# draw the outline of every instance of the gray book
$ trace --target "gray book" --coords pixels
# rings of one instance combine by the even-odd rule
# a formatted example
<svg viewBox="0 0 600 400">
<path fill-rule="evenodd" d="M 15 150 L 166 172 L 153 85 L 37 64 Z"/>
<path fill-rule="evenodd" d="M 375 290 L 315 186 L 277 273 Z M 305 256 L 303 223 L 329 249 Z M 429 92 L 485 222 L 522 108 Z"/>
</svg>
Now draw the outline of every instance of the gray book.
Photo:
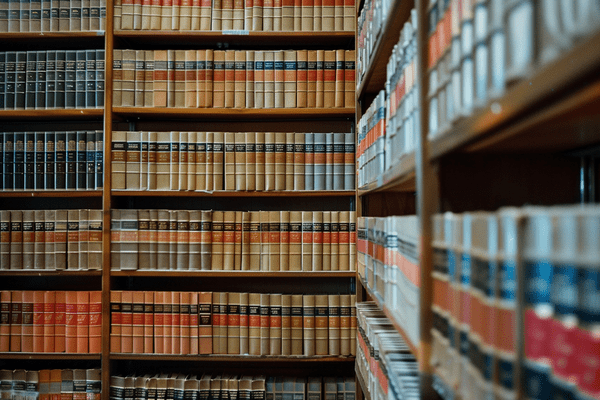
<svg viewBox="0 0 600 400">
<path fill-rule="evenodd" d="M 344 190 L 345 186 L 345 166 L 344 162 L 345 154 L 345 133 L 332 133 L 333 139 L 333 181 L 332 190 Z"/>
<path fill-rule="evenodd" d="M 326 153 L 325 159 L 326 157 L 325 174 L 325 190 L 333 190 L 334 170 L 334 165 L 333 161 L 334 157 L 334 133 L 326 133 L 325 149 Z"/>
<path fill-rule="evenodd" d="M 317 190 L 325 190 L 326 188 L 326 141 L 326 133 L 315 133 L 312 135 L 314 141 L 313 148 L 314 152 L 313 161 L 314 159 L 313 176 L 314 176 L 313 185 L 312 189 Z"/>
</svg>

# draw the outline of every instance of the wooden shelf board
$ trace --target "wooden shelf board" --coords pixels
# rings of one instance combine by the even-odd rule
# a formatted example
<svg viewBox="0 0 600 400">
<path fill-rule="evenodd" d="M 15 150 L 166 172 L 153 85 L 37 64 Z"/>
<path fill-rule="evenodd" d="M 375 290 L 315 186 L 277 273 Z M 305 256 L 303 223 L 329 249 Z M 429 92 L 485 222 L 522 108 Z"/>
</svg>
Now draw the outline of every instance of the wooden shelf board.
<svg viewBox="0 0 600 400">
<path fill-rule="evenodd" d="M 34 360 L 101 360 L 101 354 L 85 354 L 63 353 L 17 353 L 5 352 L 0 354 L 0 359 L 11 360 L 25 360 L 29 359 Z"/>
<path fill-rule="evenodd" d="M 399 162 L 379 176 L 376 180 L 364 186 L 358 190 L 358 195 L 360 196 L 371 193 L 385 190 L 392 191 L 399 191 L 408 192 L 416 190 L 415 159 L 415 154 L 413 151 L 412 153 L 404 155 Z"/>
<path fill-rule="evenodd" d="M 178 361 L 201 362 L 246 362 L 283 363 L 289 364 L 302 363 L 354 363 L 356 357 L 350 356 L 346 357 L 328 356 L 253 356 L 231 355 L 180 355 L 158 354 L 135 354 L 111 353 L 110 360 L 152 361 Z"/>
<path fill-rule="evenodd" d="M 299 278 L 303 277 L 316 278 L 354 278 L 356 274 L 354 271 L 283 271 L 276 272 L 246 271 L 158 271 L 134 270 L 132 271 L 111 271 L 110 275 L 117 277 L 134 277 L 138 276 L 151 277 L 233 277 L 256 278 Z"/>
<path fill-rule="evenodd" d="M 102 108 L 95 108 L 91 109 L 38 109 L 16 110 L 0 110 L 0 120 L 17 120 L 24 119 L 47 120 L 75 119 L 79 120 L 83 119 L 102 118 L 104 111 Z"/>
<path fill-rule="evenodd" d="M 156 191 L 150 190 L 146 191 L 114 190 L 110 192 L 112 196 L 126 197 L 128 196 L 135 197 L 221 197 L 240 197 L 244 198 L 265 197 L 331 197 L 354 196 L 355 192 L 350 190 L 346 191 L 272 191 L 258 192 L 236 191 L 215 191 L 211 192 L 197 191 Z"/>
<path fill-rule="evenodd" d="M 179 118 L 183 119 L 192 118 L 220 119 L 239 120 L 247 119 L 251 120 L 267 118 L 270 119 L 292 119 L 296 118 L 300 119 L 311 118 L 354 118 L 355 112 L 355 108 L 279 108 L 259 109 L 225 108 L 159 108 L 113 107 L 113 112 L 125 116 L 131 116 L 153 118 Z"/>
<path fill-rule="evenodd" d="M 71 198 L 76 197 L 102 197 L 102 191 L 100 190 L 81 191 L 75 190 L 63 191 L 58 190 L 54 191 L 0 191 L 0 198 L 4 197 L 25 198 L 34 198 L 38 197 L 51 198 L 58 198 L 67 197 Z"/>
<path fill-rule="evenodd" d="M 586 126 L 582 122 L 587 118 L 594 124 L 598 124 L 600 119 L 597 112 L 600 102 L 600 85 L 597 77 L 600 69 L 600 31 L 590 38 L 572 49 L 559 59 L 543 67 L 529 79 L 524 79 L 509 87 L 503 97 L 491 101 L 472 116 L 460 121 L 446 132 L 428 142 L 430 159 L 434 160 L 449 153 L 465 149 L 469 151 L 512 151 L 521 150 L 530 151 L 567 150 L 599 142 L 598 125 L 592 127 L 595 132 L 586 132 L 582 134 L 581 128 Z"/>
<path fill-rule="evenodd" d="M 367 93 L 376 93 L 384 89 L 386 78 L 386 68 L 394 46 L 399 40 L 401 31 L 405 23 L 409 19 L 411 10 L 414 8 L 414 0 L 394 0 L 387 15 L 389 16 L 382 27 L 380 35 L 375 44 L 371 56 L 370 68 L 364 74 L 362 80 L 357 90 L 357 97 L 361 98 Z"/>
<path fill-rule="evenodd" d="M 105 31 L 97 31 L 73 32 L 4 32 L 0 33 L 0 40 L 7 40 L 34 39 L 57 38 L 64 39 L 87 38 L 103 36 L 105 35 Z"/>
<path fill-rule="evenodd" d="M 0 276 L 81 276 L 101 276 L 103 271 L 97 270 L 33 270 L 0 270 Z"/>
</svg>

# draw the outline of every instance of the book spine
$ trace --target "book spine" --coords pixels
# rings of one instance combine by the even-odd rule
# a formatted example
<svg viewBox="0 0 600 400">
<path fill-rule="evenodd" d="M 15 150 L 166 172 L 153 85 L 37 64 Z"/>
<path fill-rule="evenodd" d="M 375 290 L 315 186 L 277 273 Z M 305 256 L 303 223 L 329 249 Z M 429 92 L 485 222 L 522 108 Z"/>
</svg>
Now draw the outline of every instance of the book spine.
<svg viewBox="0 0 600 400">
<path fill-rule="evenodd" d="M 89 353 L 89 331 L 90 321 L 89 316 L 90 292 L 86 291 L 78 291 L 76 295 L 77 300 L 77 304 L 76 308 L 77 312 L 76 333 L 76 353 Z"/>
<path fill-rule="evenodd" d="M 314 238 L 313 231 L 314 233 L 313 224 L 313 212 L 302 211 L 302 271 L 310 271 L 314 270 L 313 259 L 313 244 Z"/>
<path fill-rule="evenodd" d="M 136 291 L 132 293 L 132 306 L 131 311 L 132 315 L 131 320 L 132 327 L 131 331 L 132 335 L 132 353 L 144 353 L 144 292 Z"/>
<path fill-rule="evenodd" d="M 268 355 L 282 355 L 282 294 L 270 294 L 269 319 L 269 337 L 270 347 Z"/>
<path fill-rule="evenodd" d="M 315 355 L 315 295 L 306 294 L 302 296 L 303 329 L 303 356 L 311 356 Z"/>
<path fill-rule="evenodd" d="M 55 326 L 56 322 L 55 314 L 57 306 L 60 305 L 61 310 L 60 311 L 64 317 L 64 295 L 62 299 L 63 302 L 57 304 L 57 292 L 45 291 L 47 292 L 43 292 L 43 335 L 42 333 L 43 341 L 43 352 L 55 352 L 57 339 Z M 64 351 L 64 332 L 63 330 L 62 343 L 62 351 Z M 64 323 L 64 318 L 62 322 Z"/>
<path fill-rule="evenodd" d="M 177 354 L 181 354 L 185 355 L 190 354 L 190 314 L 191 292 L 180 292 L 180 319 L 179 323 L 180 329 L 180 338 L 179 349 L 174 348 L 174 352 Z"/>
<path fill-rule="evenodd" d="M 154 317 L 153 321 L 154 343 L 153 348 L 155 354 L 165 354 L 164 339 L 165 332 L 164 329 L 165 305 L 165 297 L 168 293 L 158 291 L 154 293 Z"/>
<path fill-rule="evenodd" d="M 77 189 L 77 132 L 73 131 L 67 131 L 66 134 L 66 190 L 73 190 Z"/>
<path fill-rule="evenodd" d="M 331 270 L 339 270 L 339 241 L 340 231 L 339 216 L 340 212 L 332 211 L 331 214 Z"/>
<path fill-rule="evenodd" d="M 165 352 L 169 354 L 180 354 L 181 346 L 181 302 L 182 292 L 171 292 L 171 316 L 170 325 L 168 324 L 168 318 L 166 321 L 165 328 Z M 169 330 L 169 326 L 170 326 L 170 333 Z"/>
<path fill-rule="evenodd" d="M 263 51 L 254 51 L 254 103 L 254 108 L 264 108 L 265 100 L 265 59 Z"/>
<path fill-rule="evenodd" d="M 233 102 L 232 106 L 236 108 L 247 108 L 246 101 L 246 66 L 247 68 L 246 59 L 246 51 L 239 50 L 234 52 L 234 64 L 233 83 L 234 89 L 233 98 Z"/>
<path fill-rule="evenodd" d="M 315 303 L 314 306 L 314 351 L 316 355 L 325 355 L 329 354 L 328 349 L 328 332 L 329 328 L 328 321 L 329 317 L 328 300 L 328 295 L 315 295 L 314 298 Z"/>
<path fill-rule="evenodd" d="M 44 210 L 36 210 L 34 213 L 34 256 L 33 269 L 45 269 L 46 264 L 45 257 L 46 256 L 45 251 L 45 214 Z"/>
<path fill-rule="evenodd" d="M 148 354 L 154 353 L 154 348 L 153 344 L 154 340 L 154 300 L 155 292 L 150 291 L 146 291 L 144 294 L 143 327 L 144 331 L 143 335 L 144 339 L 143 348 L 143 353 Z"/>
<path fill-rule="evenodd" d="M 274 156 L 275 178 L 275 190 L 285 190 L 286 186 L 286 132 L 276 132 L 274 140 Z"/>
<path fill-rule="evenodd" d="M 224 136 L 223 132 L 214 132 L 213 149 L 213 190 L 223 190 L 224 184 Z"/>
<path fill-rule="evenodd" d="M 22 269 L 23 265 L 23 212 L 18 210 L 12 210 L 10 213 L 10 266 L 8 269 Z"/>
<path fill-rule="evenodd" d="M 260 229 L 260 239 L 261 243 L 260 256 L 260 271 L 270 271 L 270 234 L 269 215 L 269 211 L 259 211 Z"/>
<path fill-rule="evenodd" d="M 211 260 L 211 270 L 221 270 L 224 268 L 223 263 L 223 238 L 224 216 L 224 211 L 213 211 L 212 218 L 212 234 L 211 241 L 212 245 Z"/>
<path fill-rule="evenodd" d="M 176 210 L 177 222 L 177 226 L 176 269 L 179 270 L 189 270 L 190 260 L 190 212 L 183 210 Z"/>
<path fill-rule="evenodd" d="M 35 214 L 33 210 L 23 210 L 22 229 L 22 264 L 19 268 L 29 270 L 34 268 L 35 234 L 34 228 L 35 226 Z"/>
<path fill-rule="evenodd" d="M 265 159 L 264 163 L 265 167 L 264 171 L 265 177 L 265 190 L 270 191 L 275 190 L 276 186 L 275 173 L 275 132 L 266 132 L 264 135 L 265 138 L 264 143 L 264 149 Z"/>
<path fill-rule="evenodd" d="M 302 212 L 298 211 L 290 211 L 289 223 L 289 271 L 302 271 L 303 252 L 302 254 L 303 247 L 302 216 Z"/>
<path fill-rule="evenodd" d="M 33 352 L 40 353 L 44 352 L 44 291 L 33 291 Z M 2 322 L 0 322 L 0 329 L 3 329 L 1 325 L 8 324 L 10 316 L 8 313 L 5 317 L 4 300 L 2 300 Z M 0 349 L 4 349 L 1 351 L 8 351 L 7 343 L 2 339 L 0 342 Z M 0 299 L 4 297 L 4 292 L 0 292 Z M 40 383 L 40 392 L 41 390 L 41 381 Z"/>
<path fill-rule="evenodd" d="M 235 260 L 235 211 L 225 211 L 223 214 L 223 256 L 222 269 L 227 270 L 234 270 Z"/>
<path fill-rule="evenodd" d="M 256 172 L 257 168 L 256 161 L 256 132 L 244 132 L 245 148 L 245 167 L 244 165 L 245 173 L 245 190 L 252 191 L 256 190 Z M 237 169 L 237 162 L 236 167 Z"/>
<path fill-rule="evenodd" d="M 249 293 L 240 293 L 240 305 L 239 309 L 240 319 L 239 323 L 240 329 L 239 338 L 240 336 L 240 345 L 239 354 L 249 354 Z"/>
<path fill-rule="evenodd" d="M 352 341 L 353 333 L 350 327 L 350 317 L 351 313 L 350 308 L 350 295 L 343 294 L 339 295 L 340 299 L 339 318 L 340 347 L 340 355 L 350 355 L 350 342 Z"/>
<path fill-rule="evenodd" d="M 55 260 L 55 266 L 57 270 L 63 270 L 67 268 L 67 261 L 66 256 L 67 252 L 68 232 L 68 210 L 56 210 L 56 217 L 54 238 Z"/>
<path fill-rule="evenodd" d="M 268 240 L 269 244 L 269 271 L 277 271 L 281 270 L 281 257 L 280 242 L 281 238 L 280 225 L 280 211 L 268 211 L 269 219 L 269 236 Z"/>
<path fill-rule="evenodd" d="M 287 108 L 296 108 L 297 104 L 297 72 L 298 68 L 297 59 L 297 51 L 293 50 L 283 51 L 284 63 L 284 74 L 283 78 L 284 82 L 284 102 L 283 106 Z"/>
<path fill-rule="evenodd" d="M 231 132 L 226 132 L 224 136 L 225 143 L 224 141 L 225 148 L 224 161 L 225 165 L 224 166 L 225 183 L 224 190 L 236 190 L 236 168 L 237 164 L 236 155 L 236 146 L 235 133 Z"/>
<path fill-rule="evenodd" d="M 272 52 L 274 55 L 274 108 L 280 108 L 285 107 L 284 98 L 284 82 L 285 84 L 284 75 L 284 51 L 282 50 Z"/>
<path fill-rule="evenodd" d="M 200 292 L 199 295 L 199 354 L 212 354 L 213 331 L 212 330 L 212 293 L 208 292 Z"/>
<path fill-rule="evenodd" d="M 101 291 L 91 291 L 89 294 L 89 314 L 88 321 L 89 325 L 88 338 L 89 336 L 88 347 L 89 353 L 101 353 L 102 324 L 102 295 Z"/>
<path fill-rule="evenodd" d="M 245 87 L 245 108 L 254 108 L 255 106 L 254 100 L 255 82 L 255 51 L 246 51 L 245 58 L 246 56 L 245 76 L 244 78 L 246 86 Z M 238 3 L 240 0 L 237 0 Z"/>
<path fill-rule="evenodd" d="M 260 296 L 260 354 L 265 355 L 269 354 L 270 350 L 270 294 L 265 294 L 261 293 Z"/>
<path fill-rule="evenodd" d="M 200 325 L 199 316 L 199 292 L 190 292 L 189 301 L 189 354 L 194 355 L 199 354 L 199 323 Z M 150 339 L 152 336 L 152 332 L 150 332 Z"/>
<path fill-rule="evenodd" d="M 187 190 L 196 190 L 196 156 L 197 152 L 196 148 L 197 138 L 197 132 L 188 132 L 187 155 Z"/>
<path fill-rule="evenodd" d="M 77 309 L 78 304 L 77 299 L 77 291 L 67 291 L 65 294 L 65 336 L 64 334 L 65 350 L 68 353 L 77 353 L 77 330 L 78 332 L 77 322 L 78 318 Z"/>
<path fill-rule="evenodd" d="M 261 298 L 259 293 L 249 293 L 248 299 L 249 305 L 249 355 L 260 355 L 261 353 Z"/>
<path fill-rule="evenodd" d="M 323 221 L 322 228 L 322 268 L 325 272 L 331 270 L 331 212 L 325 210 L 322 214 Z"/>
<path fill-rule="evenodd" d="M 323 270 L 323 212 L 319 211 L 312 212 L 312 226 L 313 230 L 312 247 L 312 270 L 317 271 Z"/>
<path fill-rule="evenodd" d="M 133 291 L 123 291 L 121 294 L 121 353 L 133 353 Z"/>
<path fill-rule="evenodd" d="M 240 293 L 228 293 L 227 316 L 227 354 L 240 354 L 240 300 L 241 302 Z"/>
<path fill-rule="evenodd" d="M 285 135 L 285 183 L 284 190 L 294 190 L 294 161 L 295 155 L 294 151 L 295 139 L 295 132 L 286 132 Z"/>
<path fill-rule="evenodd" d="M 264 51 L 264 103 L 263 108 L 275 108 L 275 73 L 274 52 L 270 51 Z"/>
<path fill-rule="evenodd" d="M 255 150 L 256 166 L 255 176 L 256 184 L 256 190 L 259 191 L 265 190 L 265 167 L 266 169 L 265 160 L 266 155 L 265 150 L 265 132 L 256 132 Z"/>
<path fill-rule="evenodd" d="M 110 351 L 113 353 L 121 353 L 121 336 L 122 330 L 121 325 L 122 325 L 121 302 L 122 292 L 114 290 L 110 292 L 110 319 L 111 322 L 110 327 Z"/>
</svg>

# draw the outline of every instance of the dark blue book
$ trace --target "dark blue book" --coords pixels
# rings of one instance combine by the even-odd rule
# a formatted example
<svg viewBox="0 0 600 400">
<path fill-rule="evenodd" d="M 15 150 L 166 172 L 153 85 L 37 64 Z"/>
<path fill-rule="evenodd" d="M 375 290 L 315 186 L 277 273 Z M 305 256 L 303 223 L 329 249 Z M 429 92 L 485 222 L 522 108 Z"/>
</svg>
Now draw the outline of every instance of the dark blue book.
<svg viewBox="0 0 600 400">
<path fill-rule="evenodd" d="M 96 107 L 96 92 L 95 94 L 96 86 L 96 50 L 86 50 L 85 54 L 86 58 L 85 73 L 85 104 L 87 108 L 91 108 Z"/>
<path fill-rule="evenodd" d="M 94 190 L 96 186 L 95 177 L 95 166 L 96 148 L 95 150 L 96 142 L 96 132 L 91 130 L 86 132 L 86 189 Z"/>
<path fill-rule="evenodd" d="M 66 190 L 75 190 L 77 187 L 77 132 L 73 131 L 67 131 L 66 134 Z"/>
<path fill-rule="evenodd" d="M 0 52 L 0 110 L 5 109 L 5 101 L 6 81 L 6 52 Z"/>
<path fill-rule="evenodd" d="M 16 52 L 11 51 L 6 52 L 5 73 L 5 109 L 15 109 L 15 101 L 16 79 Z"/>
<path fill-rule="evenodd" d="M 0 172 L 3 172 L 4 158 L 4 132 L 0 132 Z M 4 189 L 4 179 L 0 179 L 0 190 Z"/>
<path fill-rule="evenodd" d="M 35 187 L 35 179 L 34 175 L 35 171 L 35 132 L 25 132 L 25 175 L 24 188 L 27 190 L 33 190 Z"/>
<path fill-rule="evenodd" d="M 86 180 L 87 182 L 87 135 L 86 131 L 77 131 L 77 152 L 76 159 L 77 157 L 76 176 L 77 186 L 75 187 L 79 190 L 85 190 L 87 187 Z"/>
<path fill-rule="evenodd" d="M 95 185 L 95 189 L 103 189 L 103 145 L 104 147 L 103 140 L 103 130 L 95 130 L 95 162 L 96 168 L 95 170 L 96 174 Z"/>
<path fill-rule="evenodd" d="M 66 76 L 66 50 L 56 50 L 56 67 L 55 90 L 55 108 L 65 108 Z"/>
<path fill-rule="evenodd" d="M 76 53 L 76 67 L 75 96 L 75 108 L 86 108 L 86 50 L 78 50 Z"/>
<path fill-rule="evenodd" d="M 34 188 L 37 190 L 41 190 L 45 189 L 45 145 L 46 145 L 44 132 L 36 132 L 35 135 L 35 183 Z"/>
<path fill-rule="evenodd" d="M 48 109 L 55 107 L 56 87 L 56 57 L 57 51 L 46 51 L 46 80 L 45 103 L 45 107 Z"/>
<path fill-rule="evenodd" d="M 6 190 L 13 190 L 14 186 L 14 132 L 5 132 L 3 140 L 3 179 L 4 183 L 3 188 Z"/>
<path fill-rule="evenodd" d="M 61 190 L 66 189 L 66 148 L 67 144 L 66 139 L 66 132 L 56 132 L 55 139 L 55 189 Z"/>
<path fill-rule="evenodd" d="M 65 108 L 71 109 L 76 107 L 76 87 L 77 73 L 76 69 L 77 59 L 77 51 L 66 50 L 65 67 Z"/>
<path fill-rule="evenodd" d="M 24 183 L 25 175 L 25 132 L 15 132 L 14 141 L 14 174 L 13 179 L 14 183 L 13 190 L 24 190 L 25 186 L 25 181 Z"/>
<path fill-rule="evenodd" d="M 105 79 L 105 50 L 97 50 L 96 55 L 96 86 L 95 91 L 96 101 L 95 103 L 96 107 L 104 107 L 104 101 Z"/>
<path fill-rule="evenodd" d="M 25 109 L 26 78 L 27 53 L 23 51 L 17 51 L 16 54 L 16 62 L 15 69 L 16 73 L 15 90 L 15 109 Z"/>
<path fill-rule="evenodd" d="M 45 189 L 50 190 L 55 189 L 55 142 L 56 136 L 55 132 L 45 132 Z"/>
<path fill-rule="evenodd" d="M 26 64 L 26 76 L 25 109 L 34 109 L 36 105 L 36 84 L 37 62 L 37 52 L 33 51 L 28 51 L 26 54 L 27 61 Z"/>
<path fill-rule="evenodd" d="M 44 109 L 46 106 L 46 89 L 47 91 L 46 82 L 46 61 L 47 53 L 44 49 L 44 51 L 38 51 L 36 57 L 37 60 L 36 65 L 36 84 L 35 107 L 37 109 Z"/>
</svg>

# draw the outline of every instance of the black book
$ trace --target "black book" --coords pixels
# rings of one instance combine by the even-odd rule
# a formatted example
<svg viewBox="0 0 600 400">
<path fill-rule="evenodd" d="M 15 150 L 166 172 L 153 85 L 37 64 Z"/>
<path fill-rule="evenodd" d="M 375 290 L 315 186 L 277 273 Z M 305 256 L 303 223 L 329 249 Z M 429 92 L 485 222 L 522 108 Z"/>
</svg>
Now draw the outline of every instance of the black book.
<svg viewBox="0 0 600 400">
<path fill-rule="evenodd" d="M 45 107 L 48 109 L 55 107 L 56 85 L 56 51 L 46 51 L 46 80 L 45 103 Z"/>
<path fill-rule="evenodd" d="M 25 132 L 15 132 L 14 141 L 14 177 L 13 175 L 14 187 L 13 185 L 14 190 L 24 190 L 25 184 L 24 180 L 25 178 L 24 172 L 25 172 Z"/>
<path fill-rule="evenodd" d="M 35 180 L 34 176 L 35 168 L 35 132 L 25 132 L 25 175 L 24 188 L 27 190 L 33 190 L 35 186 Z"/>
<path fill-rule="evenodd" d="M 36 67 L 37 59 L 37 52 L 33 51 L 28 51 L 26 54 L 26 83 L 25 104 L 25 108 L 30 109 L 34 109 L 36 104 L 36 79 L 37 65 Z"/>
<path fill-rule="evenodd" d="M 95 152 L 96 178 L 95 189 L 103 189 L 103 130 L 96 130 L 95 135 Z"/>
<path fill-rule="evenodd" d="M 65 84 L 66 76 L 66 51 L 62 50 L 56 50 L 56 67 L 55 90 L 55 108 L 65 108 L 65 104 L 66 82 Z"/>
<path fill-rule="evenodd" d="M 0 52 L 0 110 L 5 109 L 6 101 L 5 103 L 6 80 L 6 52 Z"/>
<path fill-rule="evenodd" d="M 36 132 L 35 135 L 35 187 L 33 187 L 37 190 L 41 190 L 45 189 L 45 132 Z"/>
<path fill-rule="evenodd" d="M 86 56 L 85 89 L 85 101 L 86 107 L 91 108 L 96 106 L 96 92 L 95 94 L 96 86 L 96 50 L 86 50 Z"/>
<path fill-rule="evenodd" d="M 77 132 L 73 131 L 67 131 L 66 134 L 66 190 L 75 190 L 77 187 L 77 178 L 76 174 L 77 168 Z"/>
<path fill-rule="evenodd" d="M 55 189 L 55 132 L 45 132 L 45 190 Z"/>
<path fill-rule="evenodd" d="M 86 50 L 78 50 L 76 53 L 76 69 L 75 92 L 76 90 L 75 99 L 75 108 L 86 108 Z"/>
<path fill-rule="evenodd" d="M 65 108 L 70 109 L 76 107 L 76 87 L 77 73 L 76 69 L 77 59 L 77 51 L 73 51 L 67 50 L 65 60 Z"/>
<path fill-rule="evenodd" d="M 87 131 L 86 134 L 86 189 L 94 190 L 96 185 L 95 178 L 95 161 L 96 153 L 95 149 L 96 143 L 96 135 L 95 131 Z"/>
<path fill-rule="evenodd" d="M 78 131 L 76 138 L 77 142 L 76 155 L 77 162 L 76 169 L 76 178 L 77 186 L 76 186 L 78 190 L 85 190 L 87 186 L 86 182 L 87 178 L 87 136 L 85 131 Z"/>
<path fill-rule="evenodd" d="M 66 189 L 66 132 L 56 132 L 55 137 L 55 189 Z"/>
<path fill-rule="evenodd" d="M 27 52 L 21 51 L 16 52 L 16 63 L 15 68 L 16 72 L 15 91 L 15 109 L 25 109 L 26 76 Z"/>
<path fill-rule="evenodd" d="M 14 132 L 4 132 L 3 147 L 4 158 L 3 163 L 3 176 L 4 184 L 3 186 L 5 190 L 10 190 L 14 189 L 14 179 L 13 181 L 14 173 Z"/>
<path fill-rule="evenodd" d="M 15 101 L 16 79 L 16 52 L 12 51 L 6 52 L 5 75 L 5 109 L 15 109 Z"/>
<path fill-rule="evenodd" d="M 46 106 L 46 65 L 46 61 L 47 51 L 38 51 L 36 56 L 37 60 L 36 65 L 36 86 L 35 109 L 44 109 Z"/>
<path fill-rule="evenodd" d="M 104 107 L 104 99 L 105 77 L 105 50 L 96 50 L 96 87 L 95 91 L 96 101 L 95 103 L 96 107 Z"/>
</svg>

